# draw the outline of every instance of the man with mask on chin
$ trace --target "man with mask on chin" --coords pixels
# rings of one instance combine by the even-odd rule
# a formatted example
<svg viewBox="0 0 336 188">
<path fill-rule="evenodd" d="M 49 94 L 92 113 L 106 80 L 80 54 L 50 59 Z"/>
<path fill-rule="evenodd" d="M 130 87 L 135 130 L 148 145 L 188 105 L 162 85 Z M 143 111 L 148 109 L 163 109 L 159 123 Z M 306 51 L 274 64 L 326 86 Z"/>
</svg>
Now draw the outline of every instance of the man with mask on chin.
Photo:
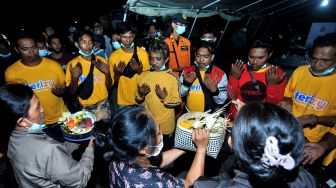
<svg viewBox="0 0 336 188">
<path fill-rule="evenodd" d="M 136 99 L 135 101 L 138 80 L 141 73 L 150 69 L 148 54 L 143 48 L 137 47 L 134 43 L 135 31 L 132 25 L 127 22 L 125 22 L 120 25 L 119 33 L 121 45 L 122 47 L 112 53 L 109 58 L 110 70 L 111 76 L 114 80 L 114 88 L 117 88 L 117 94 L 112 91 L 112 103 L 117 103 L 118 106 L 113 106 L 114 110 L 119 107 L 128 105 L 132 105 L 137 104 Z"/>
<path fill-rule="evenodd" d="M 293 73 L 287 84 L 284 95 L 285 100 L 280 103 L 281 105 L 289 110 L 296 116 L 303 126 L 304 134 L 308 143 L 305 144 L 303 163 L 313 175 L 318 173 L 322 166 L 328 166 L 336 157 L 336 102 L 335 104 L 336 94 L 333 87 L 336 81 L 336 73 L 335 69 L 336 65 L 336 33 L 335 33 L 315 38 L 310 59 L 310 65 L 299 66 Z"/>
<path fill-rule="evenodd" d="M 170 53 L 168 66 L 178 75 L 180 75 L 183 70 L 183 68 L 188 67 L 191 65 L 190 54 L 190 41 L 182 36 L 181 35 L 185 33 L 187 24 L 188 23 L 187 18 L 185 15 L 179 13 L 172 16 L 172 21 L 171 25 L 172 27 L 172 31 L 171 35 L 167 38 L 165 40 L 169 47 Z"/>
</svg>

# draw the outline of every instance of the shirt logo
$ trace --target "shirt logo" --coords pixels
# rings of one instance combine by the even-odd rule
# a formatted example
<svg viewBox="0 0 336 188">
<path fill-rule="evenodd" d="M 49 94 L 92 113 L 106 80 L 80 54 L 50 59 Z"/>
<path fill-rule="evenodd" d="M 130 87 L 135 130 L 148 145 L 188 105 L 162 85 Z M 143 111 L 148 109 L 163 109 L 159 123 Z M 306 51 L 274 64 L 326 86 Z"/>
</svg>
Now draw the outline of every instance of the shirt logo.
<svg viewBox="0 0 336 188">
<path fill-rule="evenodd" d="M 101 83 L 103 78 L 101 75 L 94 75 L 94 83 Z M 82 76 L 79 77 L 80 83 L 81 83 L 85 80 L 87 76 L 80 75 Z"/>
<path fill-rule="evenodd" d="M 312 107 L 316 110 L 320 111 L 324 110 L 327 106 L 329 102 L 322 99 L 317 98 L 313 95 L 309 95 L 305 94 L 300 91 L 296 91 L 294 95 L 294 99 L 295 99 L 301 102 L 302 103 Z"/>
<path fill-rule="evenodd" d="M 27 85 L 33 90 L 36 91 L 42 91 L 46 90 L 50 88 L 54 85 L 55 81 L 53 80 L 38 80 L 40 81 L 33 83 Z"/>
</svg>

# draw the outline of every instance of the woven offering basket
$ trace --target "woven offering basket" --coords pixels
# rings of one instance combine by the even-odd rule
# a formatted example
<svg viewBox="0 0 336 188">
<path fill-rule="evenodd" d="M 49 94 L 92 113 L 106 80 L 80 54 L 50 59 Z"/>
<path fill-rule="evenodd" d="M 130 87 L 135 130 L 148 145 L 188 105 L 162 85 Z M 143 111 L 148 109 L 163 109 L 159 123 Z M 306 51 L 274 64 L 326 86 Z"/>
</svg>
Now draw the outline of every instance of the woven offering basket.
<svg viewBox="0 0 336 188">
<path fill-rule="evenodd" d="M 196 151 L 196 148 L 192 140 L 192 133 L 193 129 L 192 128 L 188 129 L 181 126 L 180 123 L 185 121 L 187 120 L 194 119 L 201 116 L 204 113 L 196 112 L 191 112 L 189 113 L 183 114 L 177 121 L 177 125 L 176 127 L 174 144 L 176 148 L 184 149 L 187 150 L 192 151 Z M 225 129 L 221 130 L 223 131 L 210 131 L 209 142 L 207 148 L 207 155 L 211 157 L 216 158 L 224 142 L 225 138 Z M 219 117 L 217 122 L 219 122 L 222 126 L 226 126 L 226 120 L 225 122 L 223 117 Z"/>
</svg>

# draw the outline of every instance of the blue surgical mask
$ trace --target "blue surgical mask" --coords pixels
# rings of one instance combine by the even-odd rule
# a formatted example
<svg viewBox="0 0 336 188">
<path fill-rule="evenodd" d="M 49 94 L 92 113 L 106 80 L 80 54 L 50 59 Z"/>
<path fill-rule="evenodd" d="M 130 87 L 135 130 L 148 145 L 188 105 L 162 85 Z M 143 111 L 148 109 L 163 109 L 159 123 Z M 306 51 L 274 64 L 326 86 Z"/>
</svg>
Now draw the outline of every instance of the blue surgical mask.
<svg viewBox="0 0 336 188">
<path fill-rule="evenodd" d="M 94 52 L 94 50 L 93 48 L 89 54 L 86 54 L 86 53 L 79 49 L 79 54 L 85 57 L 91 56 Z"/>
<path fill-rule="evenodd" d="M 121 43 L 121 47 L 128 49 L 130 49 L 134 46 L 134 42 L 133 41 L 130 47 L 126 47 L 123 43 Z"/>
<path fill-rule="evenodd" d="M 118 41 L 115 41 L 113 42 L 112 43 L 114 49 L 119 49 L 121 46 L 119 42 Z"/>
<path fill-rule="evenodd" d="M 27 118 L 26 120 L 30 123 L 31 123 L 31 127 L 29 129 L 28 127 L 28 132 L 33 133 L 41 133 L 42 131 L 46 126 L 45 124 L 41 124 L 35 123 L 30 122 Z"/>
<path fill-rule="evenodd" d="M 10 51 L 6 54 L 1 54 L 0 52 L 0 57 L 5 58 L 10 57 L 11 56 L 11 52 Z"/>
<path fill-rule="evenodd" d="M 40 57 L 44 57 L 48 55 L 49 51 L 48 53 L 48 50 L 44 49 L 45 50 L 39 50 L 39 55 Z"/>
<path fill-rule="evenodd" d="M 160 71 L 162 71 L 166 69 L 166 65 L 163 65 L 160 69 Z"/>
<path fill-rule="evenodd" d="M 202 67 L 200 68 L 208 69 L 210 66 L 210 64 L 204 67 Z M 194 64 L 197 66 L 195 67 L 199 67 L 198 63 L 195 61 L 194 60 Z"/>
<path fill-rule="evenodd" d="M 154 148 L 154 152 L 151 154 L 146 154 L 147 157 L 158 156 L 160 154 L 163 147 L 163 136 L 161 133 L 161 140 L 159 144 L 160 145 L 154 146 L 150 146 L 148 147 Z"/>
<path fill-rule="evenodd" d="M 166 69 L 166 65 L 163 65 L 160 69 L 160 71 L 162 71 Z M 151 69 L 154 70 L 154 68 L 151 64 Z"/>
<path fill-rule="evenodd" d="M 336 66 L 336 62 L 333 66 L 320 73 L 317 73 L 312 70 L 311 65 L 309 68 L 310 72 L 315 76 L 319 76 L 317 77 L 321 76 L 325 76 L 330 74 L 334 72 Z"/>
<path fill-rule="evenodd" d="M 179 33 L 177 34 L 181 35 L 186 31 L 186 27 L 184 26 L 177 26 L 176 33 Z"/>
</svg>

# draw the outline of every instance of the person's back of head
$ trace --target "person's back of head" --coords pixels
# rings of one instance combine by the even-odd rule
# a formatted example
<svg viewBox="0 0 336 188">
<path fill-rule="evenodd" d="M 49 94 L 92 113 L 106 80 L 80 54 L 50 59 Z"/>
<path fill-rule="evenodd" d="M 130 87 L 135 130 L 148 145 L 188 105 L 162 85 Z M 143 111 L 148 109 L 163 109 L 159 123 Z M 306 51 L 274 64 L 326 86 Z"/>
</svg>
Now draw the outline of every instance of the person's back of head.
<svg viewBox="0 0 336 188">
<path fill-rule="evenodd" d="M 156 125 L 154 120 L 148 112 L 143 106 L 133 105 L 131 106 L 127 106 L 119 110 L 108 124 L 107 133 L 98 134 L 95 141 L 98 148 L 102 148 L 107 152 L 105 156 L 109 159 L 111 156 L 107 155 L 112 151 L 115 159 L 122 161 L 126 161 L 133 162 L 137 157 L 143 155 L 138 152 L 142 149 L 147 145 L 156 145 Z"/>
<path fill-rule="evenodd" d="M 261 185 L 273 185 L 276 187 L 287 186 L 287 183 L 295 179 L 298 171 L 297 170 L 302 159 L 305 140 L 304 138 L 302 126 L 300 124 L 292 114 L 279 106 L 272 104 L 251 102 L 242 107 L 239 112 L 233 126 L 232 135 L 233 151 L 239 160 L 241 169 L 249 175 L 249 180 L 251 184 L 257 187 Z"/>
<path fill-rule="evenodd" d="M 16 125 L 20 118 L 28 117 L 28 113 L 30 106 L 30 102 L 34 94 L 31 88 L 28 86 L 20 84 L 8 84 L 0 87 L 0 113 L 1 121 L 4 122 L 0 127 L 1 137 L 1 142 L 7 142 L 11 132 L 15 129 Z"/>
<path fill-rule="evenodd" d="M 93 37 L 94 46 L 99 49 L 105 49 L 106 47 L 105 43 L 105 39 L 103 35 L 98 35 L 94 34 Z"/>
</svg>

